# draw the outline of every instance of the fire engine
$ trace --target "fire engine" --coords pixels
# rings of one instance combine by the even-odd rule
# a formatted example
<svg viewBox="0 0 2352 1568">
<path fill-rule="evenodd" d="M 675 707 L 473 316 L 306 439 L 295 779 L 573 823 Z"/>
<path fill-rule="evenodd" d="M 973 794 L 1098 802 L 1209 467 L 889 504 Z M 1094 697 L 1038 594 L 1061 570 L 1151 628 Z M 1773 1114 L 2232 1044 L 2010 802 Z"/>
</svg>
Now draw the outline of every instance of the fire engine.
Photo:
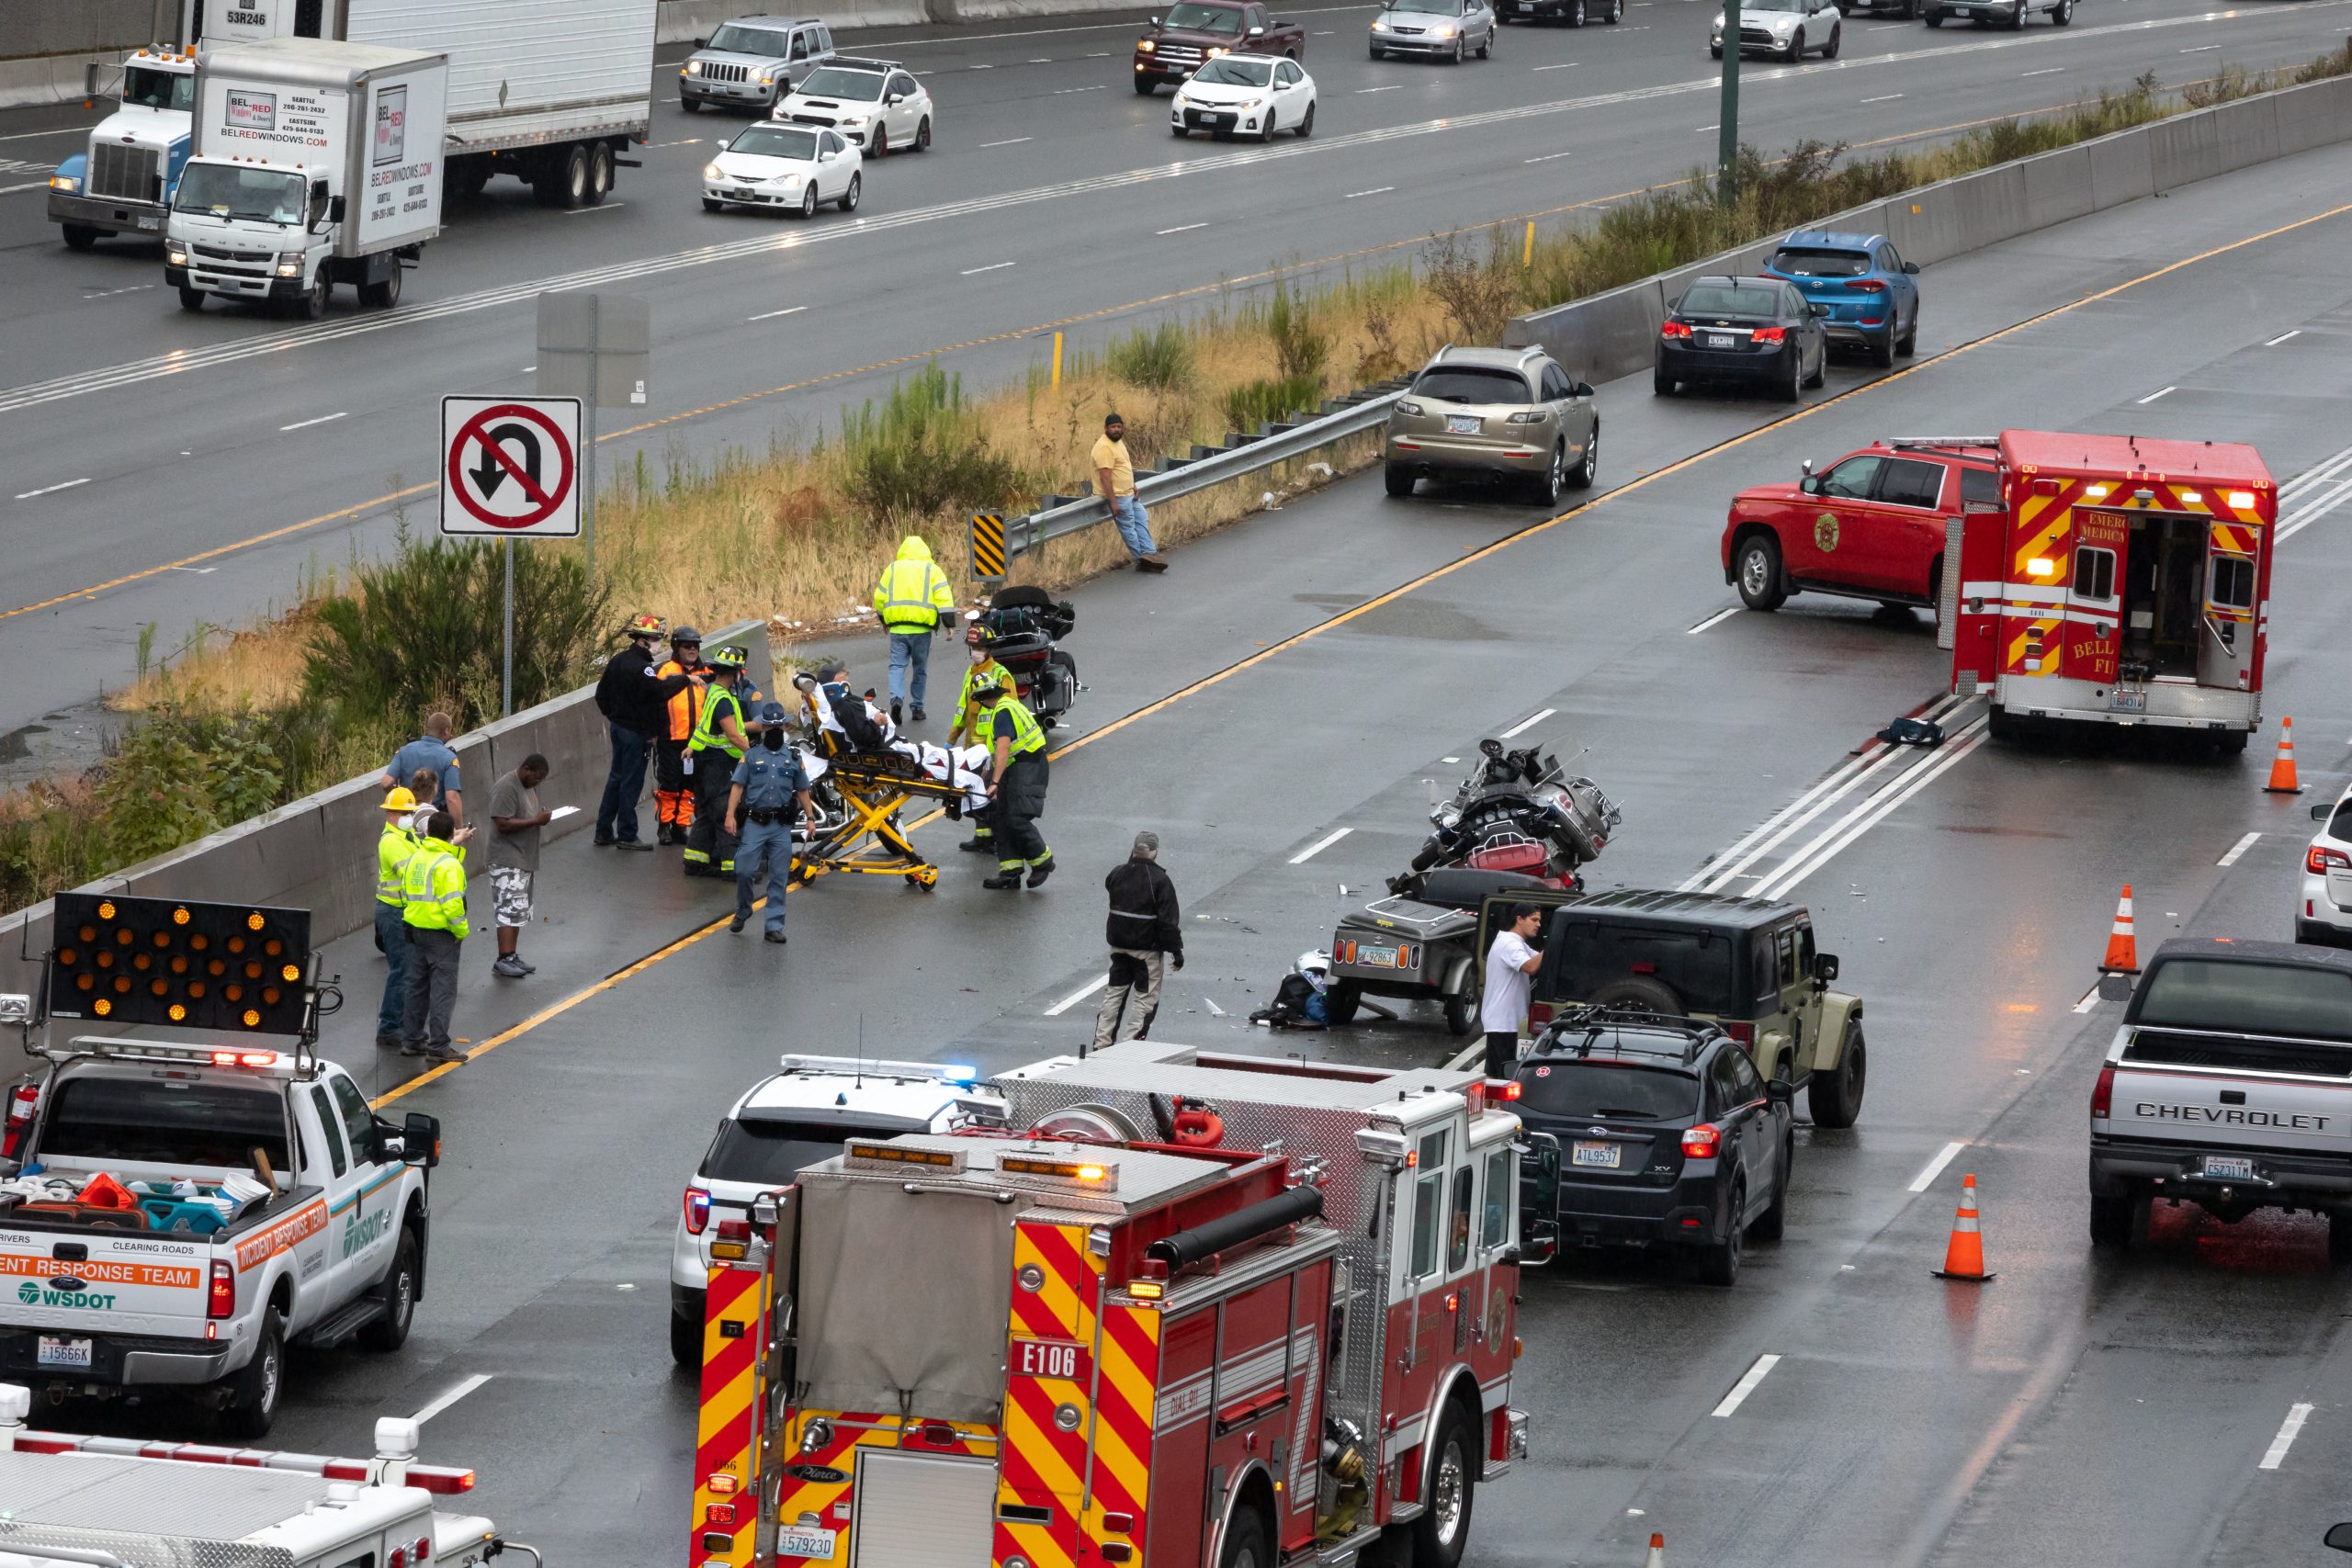
<svg viewBox="0 0 2352 1568">
<path fill-rule="evenodd" d="M 1466 1546 L 1476 1489 L 1526 1452 L 1527 1418 L 1510 1405 L 1520 1273 L 1517 1226 L 1522 1155 L 1556 1181 L 1556 1145 L 1523 1133 L 1501 1086 L 1460 1070 L 1379 1068 L 1232 1055 L 1138 1041 L 1001 1075 L 1001 1121 L 850 1144 L 763 1200 L 713 1246 L 689 1567 L 1071 1568 L 1104 1564 L 1233 1568 L 1386 1563 L 1453 1568 Z"/>
<path fill-rule="evenodd" d="M 2259 455 L 2248 445 L 2010 430 L 1996 444 L 2003 500 L 1970 505 L 1949 523 L 1944 560 L 1961 564 L 1943 574 L 1939 641 L 1953 651 L 1953 693 L 1990 698 L 1989 733 L 2006 739 L 2029 721 L 2064 720 L 2155 726 L 2206 732 L 2223 750 L 2241 751 L 2259 719 L 2277 491 Z"/>
</svg>

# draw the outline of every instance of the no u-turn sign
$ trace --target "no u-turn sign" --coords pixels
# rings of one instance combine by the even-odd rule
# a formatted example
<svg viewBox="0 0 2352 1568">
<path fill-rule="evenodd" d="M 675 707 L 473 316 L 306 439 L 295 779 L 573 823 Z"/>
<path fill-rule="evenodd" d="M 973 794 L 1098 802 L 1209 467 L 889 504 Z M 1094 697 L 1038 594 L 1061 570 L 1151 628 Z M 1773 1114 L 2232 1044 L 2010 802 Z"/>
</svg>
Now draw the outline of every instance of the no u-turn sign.
<svg viewBox="0 0 2352 1568">
<path fill-rule="evenodd" d="M 571 397 L 501 398 L 455 395 L 443 398 L 442 535 L 578 537 L 581 528 L 579 467 L 581 401 Z"/>
</svg>

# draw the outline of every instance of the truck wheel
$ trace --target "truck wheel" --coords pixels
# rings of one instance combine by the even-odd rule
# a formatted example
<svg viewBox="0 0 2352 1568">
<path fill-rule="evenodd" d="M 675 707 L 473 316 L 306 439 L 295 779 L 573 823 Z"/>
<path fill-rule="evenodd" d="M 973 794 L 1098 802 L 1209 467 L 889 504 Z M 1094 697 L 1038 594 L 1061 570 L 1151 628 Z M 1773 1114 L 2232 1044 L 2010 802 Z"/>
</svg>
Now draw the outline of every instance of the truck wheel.
<svg viewBox="0 0 2352 1568">
<path fill-rule="evenodd" d="M 1786 1206 L 1793 1168 L 1793 1137 L 1792 1134 L 1785 1137 L 1771 1203 L 1754 1224 L 1751 1233 L 1758 1240 L 1777 1242 L 1782 1239 L 1785 1232 Z"/>
<path fill-rule="evenodd" d="M 2089 1236 L 2095 1249 L 2128 1251 L 2136 1238 L 2144 1239 L 2149 1201 L 2145 1196 L 2128 1192 L 2111 1197 L 2093 1196 L 2090 1201 Z"/>
<path fill-rule="evenodd" d="M 1725 1214 L 1724 1237 L 1718 1242 L 1700 1254 L 1698 1272 L 1703 1283 L 1728 1289 L 1736 1284 L 1743 1258 L 1745 1228 L 1740 1222 L 1746 1198 L 1744 1187 L 1735 1183 Z"/>
<path fill-rule="evenodd" d="M 1155 79 L 1146 74 L 1138 73 L 1133 83 L 1135 92 L 1139 96 L 1151 96 L 1156 93 L 1158 85 Z"/>
<path fill-rule="evenodd" d="M 205 307 L 205 294 L 199 290 L 183 284 L 177 290 L 180 305 L 185 311 L 200 312 Z"/>
<path fill-rule="evenodd" d="M 589 153 L 588 163 L 586 206 L 600 206 L 610 194 L 615 183 L 615 165 L 613 151 L 608 144 L 597 143 Z"/>
<path fill-rule="evenodd" d="M 70 250 L 84 252 L 92 249 L 101 236 L 100 231 L 85 225 L 66 224 L 62 226 L 62 235 L 63 242 Z"/>
<path fill-rule="evenodd" d="M 1229 1522 L 1218 1557 L 1219 1568 L 1273 1568 L 1274 1560 L 1268 1543 L 1264 1519 L 1254 1506 L 1244 1506 L 1237 1511 Z"/>
<path fill-rule="evenodd" d="M 1735 556 L 1735 578 L 1743 604 L 1751 610 L 1769 613 L 1777 610 L 1788 598 L 1782 574 L 1781 557 L 1776 536 L 1767 533 L 1758 533 L 1743 539 Z"/>
<path fill-rule="evenodd" d="M 403 270 L 395 263 L 386 278 L 379 283 L 359 285 L 358 294 L 362 305 L 368 308 L 389 310 L 396 306 L 401 294 Z"/>
<path fill-rule="evenodd" d="M 291 302 L 291 314 L 313 321 L 325 317 L 332 287 L 324 264 L 322 263 L 318 275 L 309 289 Z"/>
<path fill-rule="evenodd" d="M 2327 1247 L 2329 1259 L 2332 1264 L 2341 1265 L 2352 1261 L 2352 1212 L 2339 1210 L 2330 1213 Z"/>
<path fill-rule="evenodd" d="M 1413 1568 L 1456 1568 L 1464 1556 L 1475 1500 L 1475 1487 L 1481 1466 L 1475 1428 L 1457 1404 L 1449 1403 L 1439 1422 L 1433 1445 L 1424 1511 L 1413 1525 Z"/>
<path fill-rule="evenodd" d="M 253 1359 L 234 1377 L 229 1400 L 220 1410 L 218 1425 L 227 1436 L 251 1439 L 265 1437 L 273 1425 L 281 1396 L 285 1374 L 283 1329 L 275 1310 L 266 1314 Z"/>
<path fill-rule="evenodd" d="M 1479 1024 L 1482 986 L 1474 972 L 1472 982 L 1464 992 L 1444 998 L 1443 1003 L 1444 1016 L 1449 1032 L 1457 1038 L 1467 1037 Z"/>
<path fill-rule="evenodd" d="M 1680 997 L 1669 987 L 1656 979 L 1638 976 L 1623 978 L 1599 987 L 1588 1000 L 1595 1007 L 1611 1007 L 1630 1011 L 1654 1013 L 1670 1017 L 1684 1016 L 1686 1010 Z"/>
<path fill-rule="evenodd" d="M 704 1347 L 704 1327 L 702 1324 L 673 1312 L 670 1315 L 670 1348 L 673 1363 L 683 1369 L 693 1370 L 700 1367 Z"/>
<path fill-rule="evenodd" d="M 699 113 L 703 106 L 701 100 L 691 96 L 681 96 L 680 106 L 683 111 L 689 114 Z"/>
<path fill-rule="evenodd" d="M 1986 728 L 1987 737 L 1996 741 L 2010 741 L 2018 738 L 2018 727 L 2009 716 L 2004 706 L 1995 703 L 1988 707 Z"/>
<path fill-rule="evenodd" d="M 1858 1023 L 1848 1023 L 1838 1065 L 1826 1070 L 1815 1068 L 1807 1080 L 1809 1108 L 1815 1126 L 1839 1130 L 1855 1124 L 1864 1096 L 1867 1070 L 1866 1049 L 1862 1031 Z"/>
<path fill-rule="evenodd" d="M 384 1308 L 383 1315 L 364 1328 L 358 1337 L 364 1348 L 381 1354 L 398 1351 L 408 1337 L 413 1315 L 419 1271 L 419 1249 L 414 1230 L 404 1225 L 390 1266 L 376 1292 Z"/>
<path fill-rule="evenodd" d="M 1358 983 L 1342 980 L 1332 983 L 1325 994 L 1324 1008 L 1327 1024 L 1331 1027 L 1344 1027 L 1353 1021 L 1360 1008 L 1363 992 Z"/>
</svg>

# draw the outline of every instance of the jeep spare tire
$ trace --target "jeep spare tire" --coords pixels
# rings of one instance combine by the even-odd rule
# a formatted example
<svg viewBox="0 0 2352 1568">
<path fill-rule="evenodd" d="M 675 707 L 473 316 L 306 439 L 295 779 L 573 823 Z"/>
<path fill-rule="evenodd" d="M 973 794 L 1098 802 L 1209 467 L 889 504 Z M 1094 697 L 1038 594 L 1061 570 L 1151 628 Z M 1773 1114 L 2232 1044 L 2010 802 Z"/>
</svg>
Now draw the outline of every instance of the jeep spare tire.
<svg viewBox="0 0 2352 1568">
<path fill-rule="evenodd" d="M 1672 1017 L 1686 1016 L 1683 1001 L 1671 987 L 1657 980 L 1643 976 L 1629 976 L 1600 986 L 1588 1000 L 1589 1005 L 1648 1012 Z"/>
</svg>

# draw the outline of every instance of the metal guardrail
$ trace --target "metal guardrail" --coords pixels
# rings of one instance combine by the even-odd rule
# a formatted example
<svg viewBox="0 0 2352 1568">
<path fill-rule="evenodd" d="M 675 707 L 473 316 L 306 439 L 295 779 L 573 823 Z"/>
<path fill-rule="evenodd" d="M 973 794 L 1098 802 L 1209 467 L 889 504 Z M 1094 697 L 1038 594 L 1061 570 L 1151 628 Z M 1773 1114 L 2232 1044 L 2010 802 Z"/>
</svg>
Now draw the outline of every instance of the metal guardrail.
<svg viewBox="0 0 2352 1568">
<path fill-rule="evenodd" d="M 1197 446 L 1193 457 L 1170 459 L 1164 468 L 1137 476 L 1136 491 L 1149 507 L 1296 458 L 1339 439 L 1382 426 L 1404 388 L 1401 382 L 1353 395 L 1340 407 L 1296 423 L 1277 423 L 1221 450 L 1206 451 Z M 1054 539 L 1110 520 L 1110 507 L 1101 497 L 1090 496 L 1069 501 L 1004 522 L 1007 555 L 1017 556 Z"/>
</svg>

